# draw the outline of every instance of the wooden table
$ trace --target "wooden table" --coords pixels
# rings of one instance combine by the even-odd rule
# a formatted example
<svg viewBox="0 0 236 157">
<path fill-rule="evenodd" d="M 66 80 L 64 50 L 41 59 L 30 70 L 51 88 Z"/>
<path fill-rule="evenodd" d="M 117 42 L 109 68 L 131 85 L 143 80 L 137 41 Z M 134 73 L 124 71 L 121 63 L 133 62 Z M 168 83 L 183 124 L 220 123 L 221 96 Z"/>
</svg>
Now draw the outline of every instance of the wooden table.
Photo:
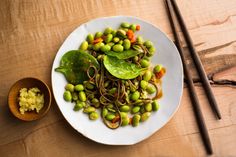
<svg viewBox="0 0 236 157">
<path fill-rule="evenodd" d="M 145 157 L 168 156 L 206 156 L 202 141 L 197 127 L 189 97 L 187 88 L 185 85 L 180 108 L 170 122 L 148 139 L 135 145 L 127 146 L 109 146 L 96 143 L 84 137 L 73 129 L 66 121 L 63 117 L 54 100 L 49 112 L 43 119 L 32 122 L 22 122 L 13 117 L 9 111 L 7 103 L 7 98 L 8 90 L 15 81 L 21 78 L 29 76 L 38 77 L 51 85 L 50 79 L 51 67 L 57 51 L 69 33 L 81 24 L 94 18 L 105 16 L 122 15 L 129 15 L 136 16 L 152 23 L 158 27 L 163 31 L 172 39 L 172 34 L 167 17 L 166 10 L 163 0 L 138 0 L 132 1 L 122 0 L 118 1 L 102 0 L 67 0 L 61 1 L 53 0 L 49 1 L 45 0 L 40 1 L 34 0 L 29 1 L 25 0 L 18 1 L 6 0 L 1 0 L 0 3 L 0 156 L 69 156 L 92 157 L 119 157 L 123 156 L 132 157 L 141 156 Z M 236 68 L 232 66 L 236 65 L 236 0 L 230 0 L 218 1 L 216 0 L 176 0 L 185 19 L 186 23 L 209 78 L 212 83 L 212 88 L 217 100 L 222 116 L 222 120 L 216 120 L 210 108 L 192 62 L 187 51 L 185 53 L 188 59 L 189 66 L 193 72 L 195 84 L 211 139 L 214 151 L 214 156 L 223 156 L 232 157 L 236 155 Z M 184 42 L 182 46 L 186 46 Z"/>
</svg>

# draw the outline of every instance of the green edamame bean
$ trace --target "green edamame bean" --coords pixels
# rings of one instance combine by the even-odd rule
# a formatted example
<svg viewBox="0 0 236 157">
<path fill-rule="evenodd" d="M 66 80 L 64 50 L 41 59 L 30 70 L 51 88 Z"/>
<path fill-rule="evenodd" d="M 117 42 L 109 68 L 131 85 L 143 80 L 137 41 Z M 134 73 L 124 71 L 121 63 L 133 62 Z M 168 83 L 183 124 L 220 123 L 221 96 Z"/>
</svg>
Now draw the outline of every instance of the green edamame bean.
<svg viewBox="0 0 236 157">
<path fill-rule="evenodd" d="M 114 37 L 113 40 L 114 43 L 118 43 L 120 39 L 118 37 Z"/>
<path fill-rule="evenodd" d="M 86 105 L 85 102 L 77 101 L 73 109 L 74 111 L 78 111 L 84 107 Z"/>
<path fill-rule="evenodd" d="M 140 111 L 138 111 L 142 114 L 146 112 L 145 108 L 143 107 L 145 106 L 141 106 Z"/>
<path fill-rule="evenodd" d="M 159 64 L 155 66 L 153 70 L 154 73 L 157 73 L 161 71 L 162 67 L 162 66 L 163 65 Z"/>
<path fill-rule="evenodd" d="M 109 108 L 113 108 L 114 107 L 112 103 L 110 103 L 105 107 Z"/>
<path fill-rule="evenodd" d="M 149 67 L 150 63 L 148 60 L 143 59 L 140 61 L 141 67 L 145 68 Z"/>
<path fill-rule="evenodd" d="M 147 88 L 148 84 L 148 82 L 144 80 L 141 80 L 140 83 L 140 87 L 145 90 Z"/>
<path fill-rule="evenodd" d="M 83 109 L 84 114 L 85 113 L 91 113 L 96 111 L 96 109 L 94 107 L 90 106 L 89 106 Z"/>
<path fill-rule="evenodd" d="M 72 95 L 72 100 L 76 101 L 77 99 L 78 101 L 78 97 L 77 93 L 73 92 Z"/>
<path fill-rule="evenodd" d="M 126 50 L 130 49 L 131 45 L 131 43 L 129 39 L 125 39 L 123 43 L 124 49 Z"/>
<path fill-rule="evenodd" d="M 127 28 L 121 28 L 126 32 L 130 29 Z"/>
<path fill-rule="evenodd" d="M 88 82 L 89 81 L 83 81 L 83 85 L 85 86 Z"/>
<path fill-rule="evenodd" d="M 112 33 L 110 33 L 114 36 L 112 37 L 116 36 L 117 31 L 116 30 L 112 30 Z"/>
<path fill-rule="evenodd" d="M 151 59 L 150 57 L 146 56 L 145 56 L 142 58 L 148 61 L 152 60 Z"/>
<path fill-rule="evenodd" d="M 65 91 L 63 95 L 65 101 L 71 102 L 70 101 L 72 100 L 72 96 L 70 91 Z"/>
<path fill-rule="evenodd" d="M 124 105 L 120 107 L 120 111 L 123 112 L 127 112 L 131 109 L 130 108 L 128 105 Z"/>
<path fill-rule="evenodd" d="M 144 107 L 146 108 L 144 109 L 148 112 L 151 112 L 152 110 L 152 104 L 151 103 L 147 103 Z"/>
<path fill-rule="evenodd" d="M 92 99 L 96 96 L 94 94 L 90 94 L 87 96 L 88 99 Z"/>
<path fill-rule="evenodd" d="M 88 42 L 88 43 L 92 44 L 94 40 L 94 38 L 93 34 L 88 34 L 86 39 Z"/>
<path fill-rule="evenodd" d="M 102 111 L 102 117 L 104 117 L 108 114 L 108 110 L 105 108 L 103 108 Z"/>
<path fill-rule="evenodd" d="M 101 61 L 102 60 L 104 56 L 102 55 L 98 55 L 97 58 L 98 61 Z"/>
<path fill-rule="evenodd" d="M 141 121 L 144 122 L 145 121 L 150 117 L 151 113 L 150 112 L 146 112 L 142 114 L 141 117 Z"/>
<path fill-rule="evenodd" d="M 135 24 L 131 24 L 130 27 L 131 30 L 135 32 L 136 30 L 136 25 Z"/>
<path fill-rule="evenodd" d="M 149 53 L 145 54 L 149 57 L 153 56 L 155 52 L 154 50 L 154 52 L 150 51 L 147 52 Z M 151 48 L 150 47 L 150 49 L 151 49 Z"/>
<path fill-rule="evenodd" d="M 110 82 L 111 81 L 106 81 L 104 84 L 104 86 L 105 88 L 109 86 Z"/>
<path fill-rule="evenodd" d="M 113 51 L 118 52 L 122 52 L 124 48 L 123 47 L 122 45 L 118 44 L 117 44 L 112 47 Z"/>
<path fill-rule="evenodd" d="M 133 62 L 136 62 L 134 63 L 138 62 L 139 58 L 140 57 L 137 56 L 133 57 Z"/>
<path fill-rule="evenodd" d="M 140 92 L 139 91 L 135 91 L 133 94 L 132 92 L 131 99 L 134 101 L 138 100 L 140 96 Z"/>
<path fill-rule="evenodd" d="M 107 44 L 101 47 L 101 51 L 104 52 L 110 51 L 111 47 L 112 46 L 110 46 Z"/>
<path fill-rule="evenodd" d="M 122 120 L 126 118 L 128 116 L 126 112 L 120 112 L 120 115 Z"/>
<path fill-rule="evenodd" d="M 132 92 L 134 92 L 138 89 L 134 86 L 130 86 L 130 91 Z"/>
<path fill-rule="evenodd" d="M 89 119 L 91 120 L 95 120 L 98 119 L 99 116 L 97 112 L 91 112 L 89 115 Z"/>
<path fill-rule="evenodd" d="M 142 100 L 139 99 L 135 101 L 135 105 L 140 106 L 142 106 L 144 104 Z"/>
<path fill-rule="evenodd" d="M 81 91 L 79 93 L 79 100 L 84 101 L 86 101 L 87 97 L 86 99 L 86 95 L 85 92 Z"/>
<path fill-rule="evenodd" d="M 152 107 L 153 111 L 158 111 L 159 109 L 159 104 L 157 100 L 154 100 L 152 103 Z"/>
<path fill-rule="evenodd" d="M 138 115 L 134 115 L 132 119 L 132 126 L 135 127 L 139 125 L 139 122 L 141 118 L 141 116 L 137 114 Z"/>
<path fill-rule="evenodd" d="M 74 89 L 76 91 L 83 91 L 84 90 L 84 86 L 81 84 L 79 84 L 75 86 Z"/>
<path fill-rule="evenodd" d="M 148 49 L 151 54 L 155 54 L 154 53 L 156 50 L 154 46 L 152 46 Z"/>
<path fill-rule="evenodd" d="M 153 84 L 149 84 L 146 89 L 146 91 L 150 94 L 152 94 L 156 92 L 156 88 Z"/>
<path fill-rule="evenodd" d="M 123 44 L 123 40 L 121 40 L 117 43 L 121 45 Z"/>
<path fill-rule="evenodd" d="M 122 29 L 117 30 L 117 33 L 116 34 L 121 37 L 124 38 L 126 38 L 126 31 Z"/>
<path fill-rule="evenodd" d="M 91 102 L 97 109 L 100 105 L 100 103 L 98 99 L 97 98 L 93 98 L 91 101 Z"/>
<path fill-rule="evenodd" d="M 99 51 L 99 50 L 101 47 L 102 45 L 103 47 L 104 43 L 98 43 L 94 45 L 93 46 L 93 50 L 95 51 Z"/>
<path fill-rule="evenodd" d="M 129 123 L 130 122 L 130 118 L 127 116 L 126 118 L 122 119 L 121 127 L 122 126 L 127 126 Z"/>
<path fill-rule="evenodd" d="M 93 44 L 88 44 L 88 50 L 92 50 L 93 48 Z"/>
<path fill-rule="evenodd" d="M 95 39 L 100 38 L 102 37 L 103 33 L 101 32 L 96 32 L 95 37 Z"/>
<path fill-rule="evenodd" d="M 115 45 L 115 43 L 111 42 L 110 42 L 106 45 L 109 45 L 111 47 Z"/>
<path fill-rule="evenodd" d="M 109 27 L 105 29 L 104 34 L 104 35 L 108 35 L 108 34 L 112 33 L 112 29 L 113 28 Z"/>
<path fill-rule="evenodd" d="M 107 92 L 110 94 L 115 94 L 117 90 L 117 89 L 118 88 L 114 87 Z"/>
<path fill-rule="evenodd" d="M 152 73 L 149 69 L 148 72 L 147 70 L 143 76 L 143 80 L 148 81 L 150 80 L 152 76 Z"/>
<path fill-rule="evenodd" d="M 108 113 L 105 118 L 109 121 L 113 120 L 115 117 L 115 115 L 110 113 Z"/>
<path fill-rule="evenodd" d="M 126 22 L 122 22 L 124 23 L 121 23 L 121 27 L 125 28 L 129 28 L 130 26 L 130 24 Z"/>
<path fill-rule="evenodd" d="M 154 45 L 153 44 L 150 40 L 148 40 L 144 42 L 144 47 L 145 45 L 148 49 L 149 48 Z"/>
<path fill-rule="evenodd" d="M 95 87 L 93 84 L 89 83 L 87 85 L 86 83 L 86 88 L 90 90 L 94 89 Z"/>
<path fill-rule="evenodd" d="M 143 38 L 140 36 L 139 35 L 136 39 L 136 41 L 138 44 L 142 44 L 143 42 Z"/>
<path fill-rule="evenodd" d="M 106 45 L 102 42 L 100 42 L 100 47 Z"/>
<path fill-rule="evenodd" d="M 138 113 L 140 110 L 140 106 L 134 106 L 131 111 L 132 111 L 133 114 Z"/>
<path fill-rule="evenodd" d="M 92 90 L 96 87 L 91 83 L 87 82 L 85 85 L 87 89 Z"/>
<path fill-rule="evenodd" d="M 113 35 L 112 34 L 108 34 L 105 39 L 105 42 L 108 43 L 112 41 L 113 37 Z"/>
<path fill-rule="evenodd" d="M 81 103 L 83 106 L 84 108 L 86 106 L 86 102 L 80 101 L 82 100 L 77 100 L 76 103 Z"/>
<path fill-rule="evenodd" d="M 81 50 L 85 50 L 84 51 L 88 49 L 88 42 L 87 41 L 83 41 L 81 44 L 79 49 Z"/>
<path fill-rule="evenodd" d="M 72 84 L 67 84 L 65 87 L 65 89 L 71 92 L 74 92 L 74 85 Z"/>
</svg>

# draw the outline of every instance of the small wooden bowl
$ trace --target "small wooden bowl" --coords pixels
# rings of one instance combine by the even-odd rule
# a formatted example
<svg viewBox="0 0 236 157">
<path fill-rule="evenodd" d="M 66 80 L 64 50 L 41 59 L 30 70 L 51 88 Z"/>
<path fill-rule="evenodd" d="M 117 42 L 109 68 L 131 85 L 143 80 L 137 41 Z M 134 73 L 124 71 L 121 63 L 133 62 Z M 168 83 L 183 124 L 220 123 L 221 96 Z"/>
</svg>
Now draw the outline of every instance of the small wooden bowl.
<svg viewBox="0 0 236 157">
<path fill-rule="evenodd" d="M 10 110 L 11 111 L 13 115 L 19 119 L 26 121 L 31 121 L 36 120 L 44 116 L 49 110 L 51 103 L 51 93 L 49 87 L 42 81 L 38 79 L 28 77 L 30 78 L 24 78 L 20 80 L 17 81 L 10 89 L 8 96 L 8 103 Z M 38 114 L 35 110 L 33 111 L 28 111 L 23 114 L 20 113 L 19 108 L 19 103 L 18 99 L 19 95 L 19 92 L 21 88 L 28 88 L 26 89 L 36 87 L 42 92 L 40 93 L 44 94 L 44 105 L 42 109 L 41 109 Z"/>
</svg>

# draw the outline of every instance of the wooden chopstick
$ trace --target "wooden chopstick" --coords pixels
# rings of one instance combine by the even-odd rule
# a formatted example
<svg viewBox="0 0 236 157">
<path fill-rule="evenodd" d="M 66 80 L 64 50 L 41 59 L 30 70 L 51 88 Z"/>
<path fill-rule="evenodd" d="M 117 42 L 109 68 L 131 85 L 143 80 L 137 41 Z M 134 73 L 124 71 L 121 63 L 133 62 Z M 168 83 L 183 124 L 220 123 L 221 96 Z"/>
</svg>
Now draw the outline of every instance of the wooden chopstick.
<svg viewBox="0 0 236 157">
<path fill-rule="evenodd" d="M 218 119 L 221 119 L 221 115 L 218 107 L 214 96 L 209 82 L 207 77 L 200 59 L 193 45 L 193 43 L 189 34 L 182 16 L 178 7 L 175 1 L 176 0 L 172 0 L 169 2 L 171 2 L 176 15 L 178 21 L 184 36 L 190 52 L 196 66 L 198 73 L 203 84 L 203 87 L 205 91 L 209 102 L 212 109 L 212 110 L 215 114 Z"/>
<path fill-rule="evenodd" d="M 201 111 L 198 99 L 194 86 L 193 81 L 188 68 L 187 67 L 186 61 L 184 56 L 183 53 L 183 49 L 182 49 L 178 34 L 177 35 L 177 30 L 174 23 L 174 18 L 173 7 L 172 9 L 170 0 L 166 0 L 166 4 L 168 12 L 168 14 L 172 30 L 173 30 L 174 37 L 176 42 L 176 45 L 179 51 L 183 65 L 184 70 L 187 81 L 187 83 L 189 87 L 189 92 L 195 115 L 200 132 L 204 145 L 208 154 L 212 154 L 213 153 L 211 144 L 209 136 L 204 120 L 204 118 Z"/>
</svg>

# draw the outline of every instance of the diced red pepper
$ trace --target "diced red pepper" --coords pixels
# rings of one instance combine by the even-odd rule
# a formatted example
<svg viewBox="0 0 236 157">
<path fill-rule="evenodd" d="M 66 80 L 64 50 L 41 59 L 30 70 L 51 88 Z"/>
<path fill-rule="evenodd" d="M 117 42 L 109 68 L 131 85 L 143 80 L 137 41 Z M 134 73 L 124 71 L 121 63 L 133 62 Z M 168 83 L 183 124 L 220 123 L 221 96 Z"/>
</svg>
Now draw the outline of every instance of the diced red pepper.
<svg viewBox="0 0 236 157">
<path fill-rule="evenodd" d="M 137 32 L 138 31 L 141 29 L 140 25 L 137 25 L 136 28 Z"/>
<path fill-rule="evenodd" d="M 136 41 L 136 39 L 134 35 L 130 40 L 131 43 L 135 43 Z"/>
<path fill-rule="evenodd" d="M 129 118 L 129 124 L 132 124 L 132 118 Z"/>
<path fill-rule="evenodd" d="M 135 37 L 132 35 L 131 35 L 127 37 L 129 38 L 127 39 L 131 40 Z"/>
<path fill-rule="evenodd" d="M 104 40 L 108 37 L 104 35 L 100 38 L 102 38 Z"/>
<path fill-rule="evenodd" d="M 130 41 L 134 36 L 134 32 L 133 31 L 129 29 L 127 32 L 127 36 Z"/>
<path fill-rule="evenodd" d="M 112 123 L 115 123 L 119 121 L 120 119 L 121 118 L 117 115 L 113 120 L 112 118 Z"/>
<path fill-rule="evenodd" d="M 163 77 L 165 73 L 165 69 L 163 68 L 159 71 L 161 72 L 158 72 L 155 74 L 157 79 L 161 79 L 162 75 Z"/>
<path fill-rule="evenodd" d="M 93 44 L 96 44 L 103 41 L 103 39 L 102 38 L 98 38 L 94 40 L 93 39 Z"/>
</svg>

